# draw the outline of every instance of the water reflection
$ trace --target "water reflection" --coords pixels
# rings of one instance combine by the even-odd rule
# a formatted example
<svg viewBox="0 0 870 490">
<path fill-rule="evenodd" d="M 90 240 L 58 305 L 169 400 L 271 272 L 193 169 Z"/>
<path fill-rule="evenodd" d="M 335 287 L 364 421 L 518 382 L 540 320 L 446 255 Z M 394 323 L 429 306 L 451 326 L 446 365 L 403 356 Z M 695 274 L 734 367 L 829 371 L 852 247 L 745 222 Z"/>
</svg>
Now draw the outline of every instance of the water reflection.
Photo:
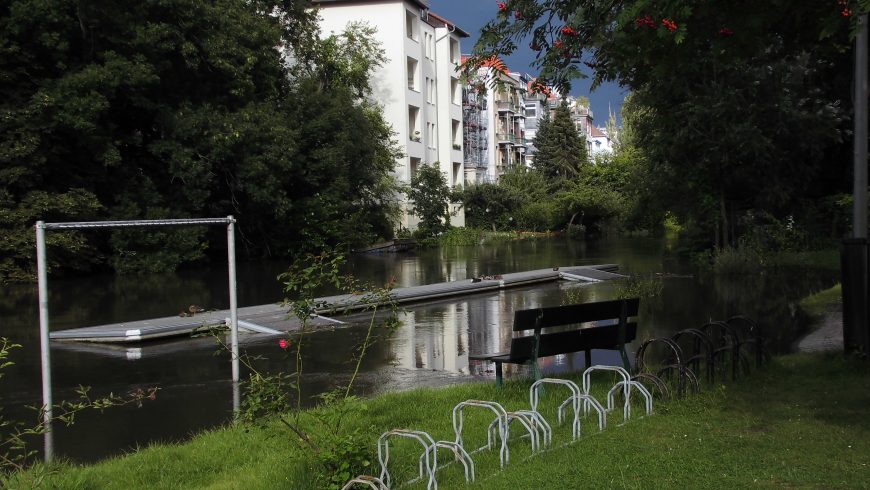
<svg viewBox="0 0 870 490">
<path fill-rule="evenodd" d="M 795 320 L 795 302 L 811 291 L 829 286 L 835 279 L 836 271 L 794 270 L 732 278 L 696 276 L 684 264 L 663 260 L 663 242 L 656 240 L 618 240 L 585 243 L 552 238 L 473 247 L 449 247 L 398 255 L 352 256 L 346 271 L 379 285 L 394 276 L 401 287 L 563 265 L 618 263 L 624 273 L 663 274 L 662 295 L 654 301 L 642 301 L 638 342 L 740 313 L 755 318 L 768 329 L 776 351 L 787 351 L 801 326 Z M 55 400 L 72 398 L 77 385 L 92 385 L 94 394 L 123 393 L 142 387 L 160 386 L 159 398 L 140 409 L 128 407 L 83 415 L 73 427 L 56 429 L 55 454 L 81 461 L 90 461 L 155 441 L 186 439 L 192 433 L 228 421 L 234 407 L 229 358 L 210 338 L 161 341 L 132 346 L 107 346 L 95 344 L 52 344 Z M 613 283 L 589 285 L 561 282 L 416 305 L 401 313 L 402 326 L 393 331 L 379 329 L 362 365 L 355 392 L 362 394 L 455 382 L 474 376 L 490 376 L 488 363 L 469 362 L 468 354 L 504 351 L 509 347 L 514 310 L 559 305 L 570 295 L 590 302 L 614 297 Z M 51 328 L 55 329 L 172 315 L 191 304 L 224 309 L 228 304 L 225 266 L 216 263 L 214 269 L 139 277 L 95 277 L 80 279 L 50 279 Z M 0 334 L 24 346 L 12 354 L 16 364 L 7 371 L 1 392 L 5 416 L 34 419 L 35 415 L 23 407 L 40 402 L 37 301 L 34 285 L 6 287 L 0 299 Z M 368 321 L 312 334 L 305 338 L 303 395 L 310 404 L 318 394 L 349 382 L 357 349 L 365 335 Z M 239 305 L 246 306 L 278 301 L 282 287 L 275 279 L 287 266 L 274 261 L 239 265 Z M 262 356 L 255 367 L 266 371 L 291 370 L 293 360 L 277 346 L 278 337 L 242 335 L 242 349 L 252 356 Z M 545 372 L 563 372 L 583 367 L 583 355 L 549 357 L 541 361 Z M 618 355 L 608 351 L 594 351 L 593 362 L 619 363 Z M 523 371 L 522 367 L 505 365 L 506 375 Z"/>
</svg>

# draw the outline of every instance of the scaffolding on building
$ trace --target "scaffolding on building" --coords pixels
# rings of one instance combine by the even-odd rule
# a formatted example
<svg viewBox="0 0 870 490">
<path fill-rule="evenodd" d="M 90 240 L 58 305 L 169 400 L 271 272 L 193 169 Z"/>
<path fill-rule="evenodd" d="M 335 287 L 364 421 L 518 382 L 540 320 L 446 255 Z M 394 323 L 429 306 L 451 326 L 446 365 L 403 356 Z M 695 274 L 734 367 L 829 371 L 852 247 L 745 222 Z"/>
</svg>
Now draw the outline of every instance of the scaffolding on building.
<svg viewBox="0 0 870 490">
<path fill-rule="evenodd" d="M 485 95 L 479 93 L 474 86 L 464 86 L 462 96 L 463 122 L 464 122 L 463 135 L 464 163 L 466 169 L 475 173 L 475 180 L 479 181 L 481 176 L 485 175 L 488 164 L 487 149 L 488 149 L 487 132 L 486 103 Z"/>
</svg>

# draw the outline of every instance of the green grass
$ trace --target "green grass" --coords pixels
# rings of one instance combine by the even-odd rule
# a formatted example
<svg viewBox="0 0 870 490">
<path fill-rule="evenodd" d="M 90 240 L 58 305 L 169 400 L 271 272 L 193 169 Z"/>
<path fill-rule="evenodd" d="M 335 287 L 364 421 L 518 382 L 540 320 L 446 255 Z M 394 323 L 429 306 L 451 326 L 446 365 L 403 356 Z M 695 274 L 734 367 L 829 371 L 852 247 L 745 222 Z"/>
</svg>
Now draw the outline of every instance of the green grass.
<svg viewBox="0 0 870 490">
<path fill-rule="evenodd" d="M 583 438 L 572 444 L 564 426 L 554 435 L 554 449 L 532 456 L 525 438 L 510 441 L 510 463 L 500 471 L 495 450 L 474 454 L 479 479 L 467 486 L 457 463 L 437 472 L 439 488 L 735 488 L 754 487 L 849 488 L 866 487 L 870 481 L 870 419 L 866 416 L 870 400 L 870 371 L 867 364 L 840 356 L 792 355 L 776 359 L 769 367 L 735 383 L 706 387 L 701 394 L 655 406 L 655 414 L 621 424 L 621 414 L 611 413 L 606 431 L 599 433 L 589 417 L 583 421 Z M 317 488 L 311 480 L 318 464 L 292 433 L 273 421 L 264 428 L 232 427 L 205 432 L 186 444 L 153 446 L 129 455 L 86 466 L 67 464 L 35 468 L 11 483 L 27 487 L 34 476 L 49 472 L 44 483 L 51 488 Z M 374 459 L 375 442 L 381 431 L 393 428 L 425 429 L 438 439 L 453 439 L 450 411 L 457 402 L 471 398 L 498 400 L 509 410 L 528 407 L 528 380 L 513 380 L 500 392 L 490 383 L 477 383 L 383 395 L 364 402 L 365 408 L 343 425 L 343 431 L 361 430 Z M 390 455 L 395 484 L 413 477 L 418 449 L 411 442 L 400 442 Z M 477 411 L 469 411 L 467 441 L 470 445 L 483 440 L 483 428 L 491 418 Z M 543 399 L 548 421 L 563 392 L 548 388 Z M 305 413 L 311 425 L 314 416 L 325 416 L 322 410 Z M 442 462 L 448 459 L 446 452 L 439 453 Z M 404 488 L 424 488 L 419 483 Z"/>
<path fill-rule="evenodd" d="M 807 314 L 816 319 L 820 318 L 830 311 L 834 307 L 842 303 L 842 291 L 841 284 L 837 283 L 836 285 L 830 288 L 811 295 L 805 298 L 800 301 L 800 306 Z"/>
</svg>

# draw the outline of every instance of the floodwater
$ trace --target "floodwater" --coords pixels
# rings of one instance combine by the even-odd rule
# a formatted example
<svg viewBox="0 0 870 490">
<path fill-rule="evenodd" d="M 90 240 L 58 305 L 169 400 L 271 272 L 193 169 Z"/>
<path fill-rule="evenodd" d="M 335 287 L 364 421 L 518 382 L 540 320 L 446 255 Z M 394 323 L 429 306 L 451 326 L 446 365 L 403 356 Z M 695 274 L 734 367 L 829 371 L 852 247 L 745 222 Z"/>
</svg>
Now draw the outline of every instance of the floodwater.
<svg viewBox="0 0 870 490">
<path fill-rule="evenodd" d="M 642 340 L 739 314 L 754 318 L 767 330 L 773 352 L 788 352 L 802 327 L 795 308 L 799 298 L 834 284 L 838 271 L 802 269 L 778 273 L 725 278 L 700 275 L 685 263 L 669 258 L 667 241 L 660 239 L 616 239 L 585 241 L 553 238 L 426 250 L 405 254 L 351 256 L 346 268 L 357 277 L 381 285 L 394 276 L 401 287 L 558 266 L 616 263 L 622 272 L 661 280 L 661 295 L 642 302 L 638 338 Z M 183 440 L 196 432 L 228 422 L 232 413 L 232 388 L 229 355 L 219 348 L 214 338 L 204 337 L 122 346 L 53 342 L 51 347 L 54 401 L 76 398 L 76 387 L 89 386 L 94 396 L 159 387 L 158 398 L 139 407 L 128 406 L 81 414 L 71 427 L 55 427 L 55 455 L 78 461 L 93 461 L 157 442 Z M 366 354 L 354 391 L 361 395 L 491 377 L 487 363 L 468 362 L 469 353 L 495 352 L 508 346 L 513 310 L 613 298 L 617 283 L 582 284 L 559 282 L 409 306 L 400 315 L 403 324 L 395 330 L 376 329 L 375 342 Z M 194 304 L 210 309 L 228 308 L 226 264 L 215 264 L 207 270 L 185 271 L 175 274 L 123 277 L 49 278 L 51 330 L 55 330 L 172 315 Z M 0 334 L 23 346 L 10 355 L 14 363 L 0 381 L 0 399 L 4 417 L 37 422 L 37 413 L 25 407 L 41 404 L 38 313 L 35 285 L 7 286 L 0 297 Z M 304 342 L 303 394 L 309 404 L 315 395 L 347 383 L 353 370 L 352 358 L 368 327 L 368 323 L 308 334 Z M 239 265 L 239 306 L 278 302 L 284 295 L 276 278 L 288 265 L 274 261 Z M 254 358 L 257 369 L 265 372 L 292 371 L 294 360 L 278 346 L 278 337 L 246 333 L 241 339 L 241 350 Z M 573 355 L 546 359 L 545 373 L 582 367 L 582 360 Z M 617 362 L 612 353 L 594 352 L 594 362 Z M 33 447 L 39 450 L 42 440 L 33 440 Z"/>
</svg>

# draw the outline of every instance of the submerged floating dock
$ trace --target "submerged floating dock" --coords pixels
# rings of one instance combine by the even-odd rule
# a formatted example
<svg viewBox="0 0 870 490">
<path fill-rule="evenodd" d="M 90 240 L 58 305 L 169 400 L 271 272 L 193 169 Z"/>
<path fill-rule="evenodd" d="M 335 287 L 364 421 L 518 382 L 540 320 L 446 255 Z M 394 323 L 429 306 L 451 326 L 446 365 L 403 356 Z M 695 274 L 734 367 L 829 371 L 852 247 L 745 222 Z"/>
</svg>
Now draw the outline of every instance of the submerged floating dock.
<svg viewBox="0 0 870 490">
<path fill-rule="evenodd" d="M 625 277 L 614 272 L 619 266 L 612 264 L 563 267 L 505 274 L 500 276 L 471 279 L 426 285 L 396 288 L 390 293 L 395 303 L 404 304 L 468 295 L 538 283 L 551 282 L 562 279 L 587 282 L 596 282 Z M 49 333 L 51 340 L 115 343 L 130 343 L 176 336 L 188 336 L 224 323 L 230 315 L 230 310 L 205 311 L 192 317 L 167 317 L 63 330 Z M 299 321 L 295 318 L 288 318 L 287 307 L 276 304 L 237 308 L 239 328 L 261 333 L 278 334 L 299 329 Z M 374 305 L 362 302 L 363 295 L 346 294 L 319 298 L 317 302 L 329 305 L 318 310 L 319 315 L 349 314 Z M 345 322 L 324 316 L 312 317 L 310 324 L 315 327 L 335 326 Z"/>
</svg>

